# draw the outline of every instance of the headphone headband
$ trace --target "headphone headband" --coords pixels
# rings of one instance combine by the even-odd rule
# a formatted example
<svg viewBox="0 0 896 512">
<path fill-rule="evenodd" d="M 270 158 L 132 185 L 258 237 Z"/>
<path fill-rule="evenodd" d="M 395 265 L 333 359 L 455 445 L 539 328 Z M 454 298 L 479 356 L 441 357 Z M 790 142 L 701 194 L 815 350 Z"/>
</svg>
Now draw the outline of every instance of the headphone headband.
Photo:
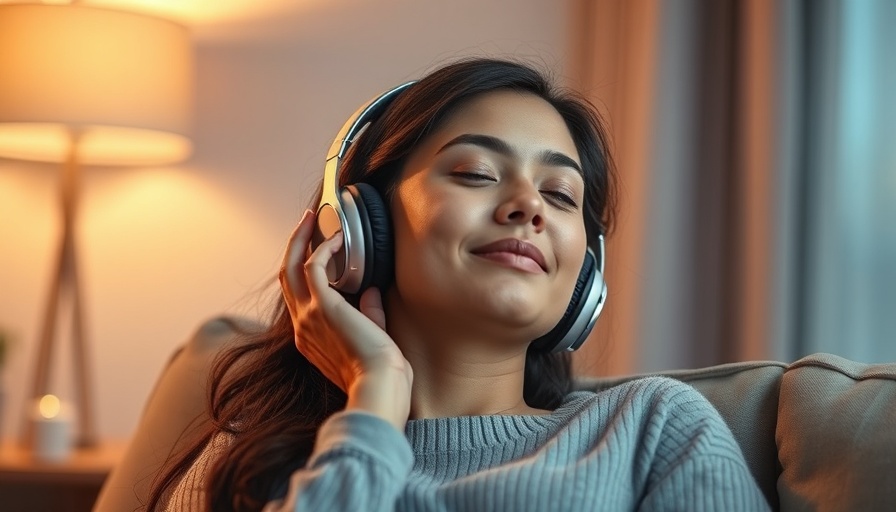
<svg viewBox="0 0 896 512">
<path fill-rule="evenodd" d="M 328 152 L 326 160 L 328 161 L 334 158 L 343 158 L 349 147 L 356 137 L 368 123 L 380 116 L 396 96 L 416 82 L 410 81 L 395 87 L 374 98 L 363 105 L 346 121 L 334 140 Z"/>
<path fill-rule="evenodd" d="M 365 258 L 372 251 L 365 251 L 363 247 L 364 241 L 360 234 L 364 232 L 364 219 L 357 210 L 355 202 L 349 197 L 344 197 L 345 191 L 341 191 L 338 182 L 342 159 L 355 138 L 368 124 L 379 117 L 397 96 L 415 82 L 407 82 L 383 93 L 360 107 L 342 127 L 330 147 L 326 160 L 321 199 L 317 212 L 318 219 L 311 246 L 315 247 L 338 232 L 342 232 L 344 237 L 343 249 L 333 257 L 332 268 L 328 270 L 328 277 L 331 285 L 349 293 L 357 293 L 361 289 L 364 279 Z"/>
</svg>

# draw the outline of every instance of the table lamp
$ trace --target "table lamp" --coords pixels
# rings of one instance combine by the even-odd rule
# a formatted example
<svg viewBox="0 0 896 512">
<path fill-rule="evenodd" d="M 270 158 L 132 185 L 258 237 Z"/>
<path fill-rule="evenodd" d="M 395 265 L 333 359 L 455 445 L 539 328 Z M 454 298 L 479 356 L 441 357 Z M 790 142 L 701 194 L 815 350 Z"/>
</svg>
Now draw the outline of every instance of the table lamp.
<svg viewBox="0 0 896 512">
<path fill-rule="evenodd" d="M 36 367 L 29 405 L 48 393 L 51 358 L 61 302 L 71 308 L 77 444 L 85 447 L 96 443 L 93 403 L 90 385 L 89 350 L 77 270 L 76 221 L 80 166 L 89 165 L 137 166 L 170 164 L 185 159 L 191 151 L 190 133 L 192 108 L 193 56 L 188 29 L 173 22 L 151 16 L 83 5 L 77 2 L 67 5 L 30 3 L 0 4 L 0 157 L 56 163 L 60 164 L 62 226 L 57 264 L 50 287 L 40 333 Z M 25 443 L 33 442 L 33 425 L 25 429 Z"/>
</svg>

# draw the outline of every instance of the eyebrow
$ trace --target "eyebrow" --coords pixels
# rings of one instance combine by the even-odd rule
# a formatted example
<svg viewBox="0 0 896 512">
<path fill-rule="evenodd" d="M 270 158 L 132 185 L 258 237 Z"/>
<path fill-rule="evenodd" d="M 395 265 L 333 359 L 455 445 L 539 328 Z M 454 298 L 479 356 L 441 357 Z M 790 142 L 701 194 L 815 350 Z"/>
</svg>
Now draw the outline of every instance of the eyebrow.
<svg viewBox="0 0 896 512">
<path fill-rule="evenodd" d="M 475 145 L 506 156 L 513 156 L 515 152 L 508 143 L 499 138 L 493 136 L 480 134 L 462 134 L 449 141 L 435 153 L 438 154 L 453 146 L 457 145 L 466 144 Z M 575 170 L 580 174 L 584 173 L 577 162 L 568 156 L 562 153 L 547 149 L 538 154 L 538 159 L 542 164 L 558 167 L 568 167 Z"/>
</svg>

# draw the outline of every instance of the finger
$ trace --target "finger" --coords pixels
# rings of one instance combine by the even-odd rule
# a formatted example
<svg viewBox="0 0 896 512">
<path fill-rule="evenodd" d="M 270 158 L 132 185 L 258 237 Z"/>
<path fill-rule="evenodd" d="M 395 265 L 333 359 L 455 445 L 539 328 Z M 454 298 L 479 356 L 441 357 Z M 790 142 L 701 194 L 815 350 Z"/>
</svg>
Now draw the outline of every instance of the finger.
<svg viewBox="0 0 896 512">
<path fill-rule="evenodd" d="M 285 296 L 306 295 L 303 272 L 299 272 L 299 267 L 302 263 L 302 255 L 310 240 L 313 229 L 313 213 L 307 210 L 301 220 L 292 233 L 287 243 L 280 272 L 281 285 Z"/>
<path fill-rule="evenodd" d="M 320 244 L 312 253 L 304 264 L 305 279 L 308 284 L 308 289 L 312 297 L 323 304 L 331 304 L 337 300 L 344 300 L 330 285 L 326 270 L 328 264 L 332 258 L 343 246 L 343 234 L 341 230 Z"/>
<path fill-rule="evenodd" d="M 382 297 L 378 288 L 369 288 L 362 293 L 359 303 L 359 310 L 378 326 L 385 331 L 386 327 L 386 318 L 382 302 Z"/>
<path fill-rule="evenodd" d="M 315 216 L 312 211 L 306 210 L 301 220 L 289 238 L 280 271 L 280 280 L 284 295 L 288 298 L 303 300 L 310 296 L 306 285 L 304 272 L 302 268 L 304 256 L 312 236 Z"/>
</svg>

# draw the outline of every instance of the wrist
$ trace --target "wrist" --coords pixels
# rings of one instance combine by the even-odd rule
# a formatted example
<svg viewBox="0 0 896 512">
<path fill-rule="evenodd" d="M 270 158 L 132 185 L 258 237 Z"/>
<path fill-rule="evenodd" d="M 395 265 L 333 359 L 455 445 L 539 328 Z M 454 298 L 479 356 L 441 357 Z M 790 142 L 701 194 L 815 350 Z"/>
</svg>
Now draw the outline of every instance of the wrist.
<svg viewBox="0 0 896 512">
<path fill-rule="evenodd" d="M 409 365 L 405 364 L 406 368 L 388 367 L 366 372 L 356 378 L 348 389 L 348 398 L 345 410 L 356 410 L 365 412 L 378 416 L 390 423 L 398 429 L 403 431 L 409 415 L 412 378 Z"/>
</svg>

